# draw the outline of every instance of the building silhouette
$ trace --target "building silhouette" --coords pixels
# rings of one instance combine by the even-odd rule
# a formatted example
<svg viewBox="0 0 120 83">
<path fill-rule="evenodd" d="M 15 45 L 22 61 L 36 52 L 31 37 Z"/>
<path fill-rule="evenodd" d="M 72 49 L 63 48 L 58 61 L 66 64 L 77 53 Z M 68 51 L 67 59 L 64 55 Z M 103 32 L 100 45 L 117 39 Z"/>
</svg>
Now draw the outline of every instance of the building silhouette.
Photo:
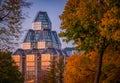
<svg viewBox="0 0 120 83">
<path fill-rule="evenodd" d="M 41 11 L 39 11 L 36 16 L 34 20 L 32 25 L 32 29 L 31 29 L 28 31 L 22 44 L 22 48 L 18 49 L 13 53 L 12 57 L 16 63 L 16 64 L 19 68 L 19 69 L 22 73 L 24 77 L 25 83 L 41 83 L 41 80 L 46 72 L 49 68 L 51 63 L 51 60 L 53 60 L 53 57 L 60 58 L 60 57 L 64 57 L 64 62 L 67 55 L 65 51 L 61 49 L 61 43 L 57 35 L 57 33 L 56 31 L 52 31 L 52 24 L 47 14 L 47 12 Z"/>
</svg>

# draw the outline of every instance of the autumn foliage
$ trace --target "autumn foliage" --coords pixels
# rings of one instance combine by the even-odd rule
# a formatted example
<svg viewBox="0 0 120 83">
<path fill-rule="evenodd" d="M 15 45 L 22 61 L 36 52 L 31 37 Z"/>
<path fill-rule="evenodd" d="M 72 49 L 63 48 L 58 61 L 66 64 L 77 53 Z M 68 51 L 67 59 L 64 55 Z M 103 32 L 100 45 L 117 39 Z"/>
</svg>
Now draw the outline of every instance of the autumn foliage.
<svg viewBox="0 0 120 83">
<path fill-rule="evenodd" d="M 76 54 L 73 55 L 67 59 L 66 69 L 64 73 L 65 82 L 68 83 L 93 83 L 94 79 L 95 73 L 97 70 L 97 65 L 98 57 L 98 53 L 93 51 L 94 52 L 91 52 L 87 54 L 80 55 Z M 103 59 L 102 74 L 101 73 L 100 83 L 119 83 L 120 81 L 120 75 L 119 77 L 120 69 L 120 62 L 119 64 L 120 58 L 120 51 L 118 50 L 120 50 L 117 46 L 116 50 L 112 50 L 113 46 L 109 46 L 105 52 Z"/>
<path fill-rule="evenodd" d="M 92 64 L 94 63 L 94 59 L 93 62 L 90 54 L 89 56 L 90 56 L 89 58 L 87 54 L 87 56 L 74 54 L 75 55 L 73 55 L 69 58 L 68 58 L 66 66 L 66 69 L 64 74 L 65 80 L 66 83 L 92 83 L 94 78 L 94 76 L 96 69 L 95 71 L 96 67 L 96 64 Z M 96 57 L 96 55 L 93 56 Z"/>
<path fill-rule="evenodd" d="M 97 52 L 99 57 L 97 62 L 95 63 L 99 63 L 97 65 L 97 69 L 94 81 L 91 83 L 100 83 L 100 81 L 102 73 L 102 64 L 103 58 L 108 47 L 112 45 L 115 48 L 111 48 L 116 51 L 116 46 L 120 46 L 120 0 L 68 0 L 65 7 L 63 12 L 60 17 L 61 21 L 61 29 L 64 30 L 60 32 L 59 36 L 64 38 L 65 41 L 68 42 L 72 40 L 76 45 L 76 48 L 79 50 L 85 50 L 85 51 L 87 54 L 93 51 Z"/>
</svg>

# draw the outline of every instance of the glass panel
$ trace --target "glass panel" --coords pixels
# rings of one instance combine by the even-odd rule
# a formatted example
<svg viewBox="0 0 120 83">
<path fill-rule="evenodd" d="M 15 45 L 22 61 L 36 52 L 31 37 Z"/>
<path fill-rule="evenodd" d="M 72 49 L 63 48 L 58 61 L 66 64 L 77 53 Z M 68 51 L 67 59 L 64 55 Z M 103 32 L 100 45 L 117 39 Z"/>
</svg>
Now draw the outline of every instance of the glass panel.
<svg viewBox="0 0 120 83">
<path fill-rule="evenodd" d="M 41 61 L 50 61 L 50 54 L 42 54 L 41 58 L 42 56 Z"/>
<path fill-rule="evenodd" d="M 20 62 L 20 56 L 18 55 L 14 55 L 16 56 L 12 56 L 13 60 L 16 62 Z"/>
<path fill-rule="evenodd" d="M 35 66 L 35 63 L 31 61 L 32 62 L 26 62 L 26 66 Z"/>
<path fill-rule="evenodd" d="M 36 40 L 39 41 L 39 36 L 40 36 L 39 32 L 37 33 L 36 34 Z"/>
<path fill-rule="evenodd" d="M 29 67 L 31 66 L 28 67 L 27 65 L 26 70 L 27 71 L 34 71 L 35 69 L 34 68 L 36 67 Z"/>
<path fill-rule="evenodd" d="M 26 80 L 29 81 L 34 81 L 35 76 L 35 72 L 33 71 L 27 71 L 26 74 Z"/>
<path fill-rule="evenodd" d="M 50 62 L 42 62 L 42 66 L 46 67 L 50 66 Z"/>
<path fill-rule="evenodd" d="M 19 66 L 20 66 L 20 62 L 16 62 L 16 65 Z"/>
<path fill-rule="evenodd" d="M 33 33 L 32 31 L 30 36 L 31 42 L 36 42 L 35 35 L 34 31 Z"/>
<path fill-rule="evenodd" d="M 35 57 L 34 55 L 27 55 L 26 57 L 26 61 L 34 61 Z"/>
<path fill-rule="evenodd" d="M 46 12 L 39 12 L 37 18 L 36 16 L 35 23 L 37 21 L 38 22 L 42 22 L 43 27 L 45 28 L 49 28 L 50 30 L 51 26 L 51 23 L 49 18 Z"/>
<path fill-rule="evenodd" d="M 53 46 L 52 42 L 46 42 L 47 46 L 48 47 L 52 47 Z"/>
<path fill-rule="evenodd" d="M 20 56 L 18 55 L 14 55 L 16 56 L 12 56 L 12 57 L 15 62 L 17 66 L 20 66 Z"/>
<path fill-rule="evenodd" d="M 31 49 L 36 48 L 37 48 L 37 43 L 35 42 L 31 42 Z"/>
<path fill-rule="evenodd" d="M 53 41 L 51 40 L 51 36 L 50 32 L 46 31 L 44 31 L 44 39 L 47 41 Z"/>
</svg>

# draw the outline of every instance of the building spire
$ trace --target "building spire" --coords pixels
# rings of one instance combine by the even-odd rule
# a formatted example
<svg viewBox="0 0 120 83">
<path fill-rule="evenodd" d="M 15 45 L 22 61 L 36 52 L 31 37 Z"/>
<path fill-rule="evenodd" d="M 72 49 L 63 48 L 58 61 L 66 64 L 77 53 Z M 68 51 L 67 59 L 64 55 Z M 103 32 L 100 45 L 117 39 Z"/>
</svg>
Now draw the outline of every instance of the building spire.
<svg viewBox="0 0 120 83">
<path fill-rule="evenodd" d="M 47 13 L 48 12 L 43 11 L 39 11 L 36 16 L 33 22 L 33 29 L 37 30 L 36 29 L 42 30 L 45 29 L 50 29 L 51 31 L 51 22 Z"/>
</svg>

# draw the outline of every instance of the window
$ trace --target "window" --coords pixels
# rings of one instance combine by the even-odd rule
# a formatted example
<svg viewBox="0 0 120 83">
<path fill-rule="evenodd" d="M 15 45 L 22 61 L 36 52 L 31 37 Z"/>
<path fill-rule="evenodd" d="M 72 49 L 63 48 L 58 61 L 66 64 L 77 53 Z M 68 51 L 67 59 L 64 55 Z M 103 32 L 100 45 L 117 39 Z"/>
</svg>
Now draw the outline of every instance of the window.
<svg viewBox="0 0 120 83">
<path fill-rule="evenodd" d="M 36 67 L 32 66 L 27 66 L 26 71 L 35 71 L 34 67 L 35 68 Z"/>
<path fill-rule="evenodd" d="M 32 61 L 30 61 L 26 63 L 26 66 L 35 66 L 34 62 Z"/>
<path fill-rule="evenodd" d="M 37 43 L 35 42 L 31 42 L 31 49 L 36 48 L 37 48 Z"/>
<path fill-rule="evenodd" d="M 34 61 L 35 57 L 34 55 L 27 55 L 26 57 L 26 61 Z"/>
<path fill-rule="evenodd" d="M 26 79 L 27 81 L 34 80 L 35 76 L 35 72 L 31 71 L 27 71 L 26 74 Z"/>
<path fill-rule="evenodd" d="M 35 76 L 35 56 L 33 55 L 27 55 L 26 58 L 26 80 L 30 81 L 28 80 L 34 80 Z"/>
<path fill-rule="evenodd" d="M 20 66 L 20 55 L 14 55 L 16 56 L 12 56 L 13 60 L 15 61 L 17 66 Z"/>
</svg>

